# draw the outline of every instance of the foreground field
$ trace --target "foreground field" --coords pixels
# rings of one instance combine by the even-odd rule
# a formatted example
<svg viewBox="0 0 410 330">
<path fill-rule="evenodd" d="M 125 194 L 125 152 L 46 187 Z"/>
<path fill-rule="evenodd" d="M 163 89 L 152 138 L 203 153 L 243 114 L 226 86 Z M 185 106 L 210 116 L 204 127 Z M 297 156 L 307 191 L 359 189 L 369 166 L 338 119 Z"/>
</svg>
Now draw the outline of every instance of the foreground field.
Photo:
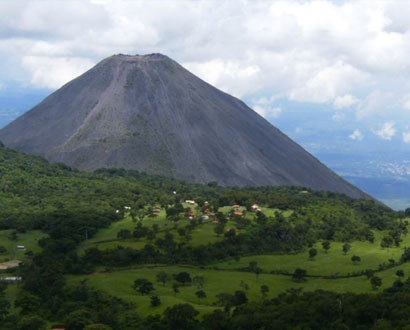
<svg viewBox="0 0 410 330">
<path fill-rule="evenodd" d="M 216 295 L 220 293 L 233 293 L 238 290 L 244 290 L 249 300 L 262 300 L 261 286 L 266 285 L 270 288 L 266 297 L 271 298 L 292 288 L 301 288 L 305 291 L 328 290 L 341 293 L 346 292 L 365 293 L 380 292 L 385 288 L 390 287 L 397 278 L 395 274 L 398 269 L 404 270 L 406 277 L 410 274 L 410 264 L 404 264 L 400 266 L 376 274 L 382 279 L 382 286 L 377 290 L 373 290 L 366 276 L 341 279 L 326 279 L 310 278 L 302 282 L 294 282 L 289 276 L 265 274 L 260 274 L 257 278 L 255 274 L 246 272 L 203 269 L 186 266 L 155 266 L 143 267 L 136 269 L 115 271 L 110 273 L 97 273 L 81 276 L 69 276 L 68 283 L 77 283 L 86 279 L 88 284 L 130 302 L 134 302 L 137 306 L 137 310 L 143 315 L 161 313 L 164 309 L 177 303 L 189 303 L 202 313 L 208 312 L 216 308 L 217 300 Z M 156 281 L 156 276 L 161 270 L 169 274 L 176 274 L 180 272 L 189 272 L 192 278 L 196 276 L 201 276 L 205 279 L 202 289 L 208 297 L 200 299 L 194 293 L 201 289 L 191 284 L 179 287 L 179 293 L 175 294 L 172 287 L 173 280 L 164 285 Z M 148 295 L 141 295 L 132 288 L 133 282 L 139 278 L 145 278 L 154 283 L 155 290 Z M 159 307 L 150 307 L 150 295 L 155 295 L 159 297 L 162 303 Z M 247 285 L 249 289 L 245 289 L 241 281 Z"/>
</svg>

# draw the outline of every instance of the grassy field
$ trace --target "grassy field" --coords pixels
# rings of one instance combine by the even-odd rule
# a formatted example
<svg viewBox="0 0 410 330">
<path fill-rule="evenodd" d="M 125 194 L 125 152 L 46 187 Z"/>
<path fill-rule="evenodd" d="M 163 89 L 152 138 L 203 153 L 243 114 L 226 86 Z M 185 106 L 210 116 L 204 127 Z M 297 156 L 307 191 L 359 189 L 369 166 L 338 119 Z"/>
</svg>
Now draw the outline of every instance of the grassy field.
<svg viewBox="0 0 410 330">
<path fill-rule="evenodd" d="M 148 241 L 144 239 L 138 240 L 133 239 L 125 240 L 121 240 L 117 239 L 117 235 L 120 230 L 126 229 L 132 232 L 136 226 L 136 222 L 133 222 L 131 216 L 126 216 L 124 219 L 112 224 L 107 228 L 101 230 L 93 237 L 82 244 L 79 249 L 80 251 L 92 246 L 102 249 L 109 249 L 117 247 L 118 245 L 126 247 L 137 248 L 143 247 Z M 179 236 L 176 229 L 173 229 L 175 225 L 179 228 L 183 227 L 189 224 L 189 220 L 183 219 L 176 224 L 166 219 L 166 215 L 165 210 L 161 210 L 158 217 L 153 218 L 145 217 L 143 221 L 143 225 L 150 228 L 156 223 L 159 227 L 160 232 L 156 237 L 162 237 L 161 232 L 167 230 L 174 235 L 174 239 L 178 242 L 185 240 Z M 222 239 L 215 234 L 214 229 L 215 225 L 210 220 L 202 222 L 203 224 L 194 229 L 190 234 L 192 238 L 189 244 L 195 246 L 216 242 Z M 277 209 L 273 209 L 263 208 L 263 212 L 268 216 L 274 216 L 274 212 L 281 212 L 286 217 L 292 214 L 292 211 L 281 211 Z M 235 228 L 239 234 L 240 230 L 236 228 L 234 221 L 229 221 L 224 228 L 229 229 Z M 219 211 L 226 213 L 232 210 L 231 206 L 220 207 Z M 245 216 L 249 219 L 253 219 L 255 213 L 248 212 Z M 193 211 L 198 212 L 194 206 L 190 206 Z M 243 211 L 243 206 L 238 210 Z M 183 207 L 189 207 L 185 203 Z"/>
<path fill-rule="evenodd" d="M 341 275 L 368 269 L 377 269 L 378 265 L 382 263 L 388 263 L 390 259 L 399 260 L 403 252 L 404 246 L 410 246 L 410 237 L 408 234 L 400 247 L 395 247 L 382 249 L 380 246 L 381 234 L 377 235 L 374 244 L 367 241 L 357 241 L 350 243 L 351 249 L 346 255 L 342 251 L 343 242 L 331 242 L 331 247 L 326 253 L 319 242 L 314 247 L 318 252 L 317 256 L 311 259 L 308 254 L 308 250 L 302 253 L 291 255 L 284 254 L 280 255 L 276 254 L 272 255 L 263 255 L 243 257 L 237 262 L 231 261 L 214 264 L 213 266 L 224 269 L 236 269 L 248 266 L 250 261 L 256 261 L 265 273 L 275 270 L 283 270 L 292 272 L 297 268 L 301 268 L 306 269 L 308 274 L 313 275 L 332 275 L 336 274 Z M 352 255 L 356 255 L 361 258 L 361 262 L 355 264 L 351 260 Z"/>
<path fill-rule="evenodd" d="M 344 279 L 325 279 L 309 278 L 303 282 L 294 282 L 289 276 L 262 274 L 257 277 L 252 273 L 233 271 L 203 269 L 192 267 L 174 266 L 142 267 L 137 269 L 117 271 L 110 273 L 97 273 L 90 275 L 70 276 L 67 281 L 72 284 L 88 278 L 88 284 L 130 302 L 134 302 L 137 306 L 137 310 L 143 315 L 161 313 L 164 309 L 177 303 L 190 303 L 203 314 L 216 308 L 217 299 L 216 295 L 220 293 L 233 293 L 237 290 L 244 290 L 249 300 L 263 300 L 260 289 L 261 285 L 267 285 L 270 290 L 267 296 L 271 298 L 291 288 L 301 288 L 305 291 L 311 291 L 320 289 L 343 293 L 344 292 L 368 293 L 377 292 L 392 285 L 397 278 L 394 273 L 399 269 L 403 269 L 407 277 L 410 273 L 410 264 L 405 264 L 401 266 L 377 273 L 377 276 L 381 277 L 383 283 L 380 289 L 376 290 L 372 289 L 368 279 L 364 276 Z M 187 285 L 179 288 L 180 292 L 175 294 L 172 288 L 172 281 L 164 284 L 156 282 L 156 274 L 162 270 L 171 275 L 184 271 L 190 272 L 191 277 L 199 275 L 204 277 L 205 281 L 202 289 L 206 292 L 207 298 L 199 299 L 194 293 L 200 289 L 194 285 Z M 141 295 L 132 288 L 133 281 L 138 278 L 146 278 L 153 282 L 155 290 L 149 295 Z M 161 300 L 162 304 L 158 307 L 150 307 L 150 295 L 157 295 Z M 242 281 L 248 285 L 249 289 L 245 289 L 240 285 Z"/>
<path fill-rule="evenodd" d="M 220 293 L 233 293 L 237 290 L 244 290 L 250 300 L 259 300 L 263 299 L 260 289 L 261 285 L 267 284 L 270 289 L 268 297 L 273 297 L 291 288 L 303 288 L 304 292 L 320 289 L 342 292 L 368 293 L 377 291 L 373 290 L 366 276 L 337 279 L 310 278 L 300 283 L 292 281 L 290 276 L 266 274 L 274 270 L 281 270 L 292 272 L 297 268 L 307 269 L 308 275 L 343 275 L 368 269 L 377 269 L 380 263 L 389 263 L 389 259 L 399 260 L 405 246 L 410 246 L 410 234 L 405 237 L 400 247 L 395 247 L 383 249 L 379 246 L 384 233 L 375 232 L 375 242 L 361 241 L 350 242 L 351 250 L 346 255 L 342 250 L 343 242 L 332 242 L 328 252 L 324 251 L 320 241 L 314 246 L 319 252 L 312 260 L 308 254 L 308 249 L 301 253 L 289 255 L 281 254 L 263 255 L 242 257 L 239 261 L 232 260 L 211 265 L 201 268 L 190 266 L 164 266 L 146 265 L 130 269 L 118 270 L 109 273 L 99 272 L 89 275 L 69 276 L 68 280 L 71 284 L 87 278 L 90 285 L 128 301 L 136 303 L 138 311 L 143 315 L 161 313 L 166 308 L 178 303 L 190 303 L 202 314 L 218 308 L 216 295 Z M 117 233 L 122 229 L 133 230 L 136 225 L 129 216 L 101 231 L 83 245 L 82 249 L 92 246 L 97 246 L 101 249 L 114 248 L 118 245 L 141 248 L 149 241 L 143 240 L 117 240 Z M 174 294 L 171 281 L 164 286 L 156 281 L 156 274 L 162 270 L 172 275 L 187 270 L 192 276 L 201 275 L 206 279 L 203 288 L 208 297 L 200 300 L 194 293 L 200 289 L 193 285 L 182 286 L 179 293 Z M 191 234 L 192 238 L 189 244 L 196 245 L 211 243 L 221 239 L 214 232 L 215 225 L 208 221 L 195 228 Z M 159 225 L 160 231 L 156 237 L 160 237 L 168 230 L 172 233 L 177 241 L 183 240 L 173 228 L 175 224 L 166 219 L 164 209 L 157 218 L 144 218 L 143 225 L 150 227 L 155 223 Z M 403 269 L 407 278 L 410 274 L 410 263 L 377 273 L 382 278 L 383 284 L 379 291 L 390 286 L 397 279 L 395 272 L 399 269 Z M 131 287 L 136 278 L 146 278 L 154 283 L 155 291 L 147 296 L 142 296 Z M 238 271 L 238 269 L 248 266 L 250 261 L 256 261 L 265 273 L 258 276 L 252 273 Z M 156 295 L 160 297 L 162 304 L 155 308 L 150 306 L 149 295 Z M 353 255 L 361 257 L 361 262 L 355 264 L 350 260 Z M 264 209 L 265 215 L 272 216 L 278 210 Z M 235 221 L 229 221 L 225 227 L 235 229 Z M 190 220 L 180 220 L 177 226 L 184 227 Z M 224 207 L 219 210 L 225 212 L 231 211 L 232 207 Z M 245 290 L 240 282 L 245 282 L 250 288 Z M 283 212 L 285 217 L 291 216 L 292 211 Z M 247 217 L 252 220 L 254 214 L 248 212 Z"/>
<path fill-rule="evenodd" d="M 10 239 L 12 230 L 0 230 L 0 246 L 4 246 L 8 251 L 4 254 L 0 254 L 0 262 L 16 259 L 20 260 L 24 260 L 26 252 L 31 250 L 35 253 L 40 251 L 41 249 L 38 245 L 39 240 L 47 234 L 40 231 L 35 230 L 29 231 L 25 233 L 18 233 L 17 240 L 14 241 Z M 17 251 L 15 247 L 19 245 L 25 246 L 26 250 L 24 251 Z"/>
</svg>

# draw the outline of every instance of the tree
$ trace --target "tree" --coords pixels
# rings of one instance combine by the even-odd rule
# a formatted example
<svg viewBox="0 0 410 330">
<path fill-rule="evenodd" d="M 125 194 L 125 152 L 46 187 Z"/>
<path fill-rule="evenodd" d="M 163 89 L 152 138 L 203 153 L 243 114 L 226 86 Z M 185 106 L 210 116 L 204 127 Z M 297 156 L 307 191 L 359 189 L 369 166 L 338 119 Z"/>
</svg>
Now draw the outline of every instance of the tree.
<svg viewBox="0 0 410 330">
<path fill-rule="evenodd" d="M 46 322 L 38 316 L 34 315 L 30 315 L 32 316 L 25 316 L 18 321 L 17 325 L 17 329 L 20 330 L 28 330 L 26 329 L 35 330 L 45 330 L 46 328 Z"/>
<path fill-rule="evenodd" d="M 161 303 L 161 301 L 159 297 L 157 296 L 151 296 L 150 299 L 151 305 L 152 307 L 156 307 L 160 305 Z"/>
<path fill-rule="evenodd" d="M 195 317 L 200 313 L 194 309 L 191 305 L 187 304 L 178 304 L 173 306 L 166 309 L 164 313 L 165 319 L 168 324 L 167 330 L 168 329 L 190 330 L 196 328 L 195 323 Z"/>
<path fill-rule="evenodd" d="M 122 239 L 128 239 L 132 237 L 132 234 L 130 230 L 126 229 L 122 229 L 118 232 L 117 237 L 117 238 Z"/>
<path fill-rule="evenodd" d="M 391 246 L 393 243 L 393 238 L 390 236 L 384 236 L 380 244 L 381 247 L 383 248 L 387 248 L 391 247 Z"/>
<path fill-rule="evenodd" d="M 248 290 L 249 290 L 249 285 L 242 280 L 241 279 L 240 285 L 243 289 Z"/>
<path fill-rule="evenodd" d="M 317 254 L 317 250 L 314 248 L 313 248 L 309 250 L 309 256 L 312 260 Z"/>
<path fill-rule="evenodd" d="M 222 224 L 217 224 L 219 225 L 215 226 L 214 230 L 215 234 L 219 237 L 220 235 L 224 233 L 224 225 Z"/>
<path fill-rule="evenodd" d="M 95 324 L 91 324 L 86 326 L 84 329 L 85 330 L 111 330 L 113 329 L 109 326 L 104 324 L 96 323 Z"/>
<path fill-rule="evenodd" d="M 237 306 L 247 303 L 248 299 L 245 292 L 240 290 L 236 290 L 234 296 L 234 305 Z"/>
<path fill-rule="evenodd" d="M 327 253 L 327 252 L 330 248 L 330 242 L 328 241 L 324 241 L 323 243 L 322 241 L 322 246 L 326 253 Z"/>
<path fill-rule="evenodd" d="M 133 288 L 141 293 L 142 295 L 147 294 L 154 290 L 153 283 L 148 280 L 144 278 L 139 278 L 141 279 L 137 279 L 134 281 Z"/>
<path fill-rule="evenodd" d="M 353 263 L 357 263 L 361 261 L 361 258 L 359 256 L 353 255 L 351 258 L 351 259 Z"/>
<path fill-rule="evenodd" d="M 396 274 L 400 279 L 400 277 L 404 277 L 404 271 L 402 270 L 397 270 Z"/>
<path fill-rule="evenodd" d="M 269 287 L 266 285 L 262 285 L 261 288 L 261 292 L 264 297 L 266 296 L 269 291 Z"/>
<path fill-rule="evenodd" d="M 192 280 L 193 284 L 196 284 L 198 287 L 202 287 L 204 283 L 204 277 L 201 275 L 198 275 L 194 276 Z"/>
<path fill-rule="evenodd" d="M 374 276 L 370 279 L 370 283 L 373 289 L 376 289 L 382 285 L 382 279 L 378 277 Z"/>
<path fill-rule="evenodd" d="M 172 287 L 174 292 L 174 296 L 175 295 L 180 292 L 179 289 L 179 285 L 177 283 L 173 283 Z"/>
<path fill-rule="evenodd" d="M 349 243 L 345 243 L 342 248 L 342 252 L 343 250 L 344 254 L 348 254 L 346 253 L 351 249 L 351 245 Z"/>
<path fill-rule="evenodd" d="M 0 246 L 0 254 L 4 254 L 7 253 L 7 249 L 3 246 Z"/>
<path fill-rule="evenodd" d="M 184 285 L 185 283 L 189 283 L 193 281 L 192 280 L 189 273 L 187 272 L 179 272 L 175 277 L 176 280 Z"/>
<path fill-rule="evenodd" d="M 295 281 L 304 281 L 307 273 L 307 271 L 303 269 L 299 268 L 298 268 L 296 269 L 295 270 L 293 276 L 292 274 L 292 279 Z"/>
<path fill-rule="evenodd" d="M 206 293 L 202 290 L 200 290 L 195 293 L 198 298 L 201 299 L 205 298 L 207 297 Z"/>
<path fill-rule="evenodd" d="M 158 282 L 162 282 L 164 287 L 165 285 L 165 283 L 171 279 L 171 276 L 164 271 L 159 271 L 161 272 L 157 273 L 156 278 Z"/>
</svg>

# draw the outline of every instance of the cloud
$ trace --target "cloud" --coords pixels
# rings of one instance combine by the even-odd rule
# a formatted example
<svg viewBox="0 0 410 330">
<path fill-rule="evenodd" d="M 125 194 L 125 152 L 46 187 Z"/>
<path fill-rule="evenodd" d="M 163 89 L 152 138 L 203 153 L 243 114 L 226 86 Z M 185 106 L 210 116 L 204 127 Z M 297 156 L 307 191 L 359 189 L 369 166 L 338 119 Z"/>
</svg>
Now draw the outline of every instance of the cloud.
<svg viewBox="0 0 410 330">
<path fill-rule="evenodd" d="M 403 141 L 406 143 L 410 143 L 410 132 L 403 132 L 402 135 Z"/>
<path fill-rule="evenodd" d="M 274 105 L 275 102 L 279 96 L 278 95 L 274 95 L 270 97 L 264 97 L 254 100 L 253 101 L 253 108 L 258 114 L 267 119 L 270 118 L 278 118 L 283 110 L 279 107 Z"/>
<path fill-rule="evenodd" d="M 278 118 L 282 111 L 283 110 L 279 107 L 273 107 L 256 105 L 256 106 L 253 107 L 254 111 L 255 111 L 263 117 L 266 118 Z"/>
<path fill-rule="evenodd" d="M 361 132 L 357 129 L 353 132 L 353 133 L 349 135 L 349 138 L 353 140 L 357 140 L 359 141 L 363 140 L 364 137 Z"/>
<path fill-rule="evenodd" d="M 395 123 L 391 121 L 389 122 L 385 122 L 380 130 L 375 131 L 374 133 L 383 139 L 387 140 L 391 140 L 394 135 L 395 135 L 396 131 L 395 127 L 394 129 Z"/>
<path fill-rule="evenodd" d="M 127 1 L 102 0 L 62 1 L 15 0 L 11 1 L 0 1 L 1 20 L 0 25 L 0 69 L 3 81 L 19 79 L 38 87 L 56 88 L 75 77 L 105 57 L 118 53 L 142 54 L 156 52 L 165 53 L 211 84 L 236 96 L 252 99 L 257 96 L 277 94 L 292 101 L 325 104 L 338 110 L 348 108 L 357 109 L 355 119 L 367 124 L 368 119 L 385 121 L 388 114 L 395 119 L 403 109 L 410 109 L 410 98 L 407 91 L 410 84 L 410 3 L 402 1 L 333 1 L 329 0 L 293 1 L 231 1 L 183 0 L 179 1 L 151 0 Z M 266 105 L 256 104 L 258 111 L 266 116 L 277 116 L 281 108 L 272 104 Z"/>
<path fill-rule="evenodd" d="M 31 83 L 36 86 L 46 88 L 58 88 L 75 77 L 81 74 L 91 66 L 94 64 L 90 60 L 82 58 L 35 56 L 25 56 L 22 60 L 22 66 L 32 73 L 31 79 Z"/>
<path fill-rule="evenodd" d="M 349 107 L 357 103 L 358 103 L 359 100 L 353 96 L 349 94 L 345 94 L 347 95 L 336 97 L 333 104 L 336 109 L 340 109 L 344 108 Z"/>
</svg>

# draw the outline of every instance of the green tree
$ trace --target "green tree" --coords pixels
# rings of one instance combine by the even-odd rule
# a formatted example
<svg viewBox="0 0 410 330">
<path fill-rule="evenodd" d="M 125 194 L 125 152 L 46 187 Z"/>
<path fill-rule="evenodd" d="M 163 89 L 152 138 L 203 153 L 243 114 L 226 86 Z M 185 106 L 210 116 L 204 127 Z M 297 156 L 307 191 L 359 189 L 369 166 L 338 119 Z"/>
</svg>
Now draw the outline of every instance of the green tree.
<svg viewBox="0 0 410 330">
<path fill-rule="evenodd" d="M 197 285 L 198 287 L 202 287 L 204 283 L 204 277 L 201 275 L 198 275 L 194 276 L 192 280 L 193 284 Z"/>
<path fill-rule="evenodd" d="M 175 295 L 180 292 L 179 289 L 179 285 L 177 283 L 173 283 L 172 287 L 174 292 L 174 296 Z"/>
<path fill-rule="evenodd" d="M 7 253 L 7 249 L 3 246 L 0 246 L 0 254 L 4 254 Z"/>
<path fill-rule="evenodd" d="M 86 326 L 84 329 L 85 330 L 111 330 L 113 329 L 109 326 L 104 324 L 96 323 L 95 324 L 91 324 Z"/>
<path fill-rule="evenodd" d="M 73 330 L 82 330 L 88 325 L 95 323 L 95 318 L 91 311 L 87 309 L 83 308 L 84 309 L 79 309 L 72 312 L 66 316 L 65 320 L 65 324 L 68 329 Z"/>
<path fill-rule="evenodd" d="M 126 229 L 122 229 L 118 232 L 117 237 L 117 238 L 122 239 L 128 239 L 132 237 L 132 234 L 130 230 Z"/>
<path fill-rule="evenodd" d="M 351 258 L 351 259 L 353 263 L 357 263 L 361 261 L 361 258 L 359 256 L 353 255 Z"/>
<path fill-rule="evenodd" d="M 261 288 L 261 292 L 264 297 L 266 296 L 269 291 L 269 287 L 266 285 L 262 285 Z"/>
<path fill-rule="evenodd" d="M 175 280 L 183 284 L 192 282 L 192 281 L 191 277 L 189 273 L 184 271 L 179 273 L 175 276 Z"/>
<path fill-rule="evenodd" d="M 195 293 L 198 298 L 201 299 L 205 298 L 207 297 L 206 293 L 202 290 L 200 290 Z"/>
<path fill-rule="evenodd" d="M 342 248 L 342 252 L 343 250 L 344 254 L 348 254 L 346 253 L 351 249 L 351 245 L 349 243 L 345 243 Z"/>
<path fill-rule="evenodd" d="M 330 248 L 330 242 L 328 241 L 324 241 L 323 243 L 322 241 L 322 246 L 326 253 L 327 253 L 327 252 Z"/>
<path fill-rule="evenodd" d="M 295 281 L 304 281 L 305 279 L 306 274 L 307 276 L 307 271 L 303 269 L 299 268 L 296 268 L 292 276 L 292 279 Z"/>
<path fill-rule="evenodd" d="M 17 324 L 17 329 L 20 330 L 29 330 L 27 329 L 34 330 L 46 330 L 46 322 L 38 316 L 34 315 L 28 315 L 30 316 L 25 316 L 20 319 Z"/>
<path fill-rule="evenodd" d="M 317 250 L 314 248 L 313 248 L 309 250 L 309 256 L 312 260 L 317 254 Z"/>
<path fill-rule="evenodd" d="M 391 246 L 393 243 L 393 238 L 390 236 L 384 236 L 380 244 L 381 247 L 383 248 L 387 248 L 391 247 Z"/>
<path fill-rule="evenodd" d="M 382 285 L 382 279 L 378 277 L 374 276 L 370 279 L 370 283 L 373 289 L 376 289 Z"/>
<path fill-rule="evenodd" d="M 142 295 L 147 294 L 154 290 L 153 284 L 149 280 L 144 278 L 139 278 L 141 279 L 137 279 L 134 281 L 133 288 L 137 291 L 139 291 Z"/>
<path fill-rule="evenodd" d="M 157 273 L 156 278 L 158 282 L 162 282 L 163 284 L 164 287 L 165 285 L 165 283 L 169 281 L 170 279 L 171 281 L 171 276 L 167 273 L 164 271 L 159 271 L 161 272 Z"/>
<path fill-rule="evenodd" d="M 200 313 L 194 309 L 191 305 L 187 304 L 178 304 L 173 306 L 166 309 L 164 313 L 164 318 L 168 325 L 167 329 L 190 330 L 196 328 L 197 320 L 196 322 L 195 317 Z"/>
<path fill-rule="evenodd" d="M 219 237 L 220 235 L 224 233 L 224 226 L 223 224 L 219 224 L 215 226 L 214 229 L 215 234 Z"/>
<path fill-rule="evenodd" d="M 150 299 L 151 305 L 152 307 L 156 307 L 160 305 L 161 303 L 161 301 L 159 297 L 157 296 L 151 296 Z"/>
<path fill-rule="evenodd" d="M 404 271 L 402 270 L 397 270 L 396 273 L 396 277 L 397 275 L 400 279 L 400 277 L 404 277 Z"/>
</svg>

